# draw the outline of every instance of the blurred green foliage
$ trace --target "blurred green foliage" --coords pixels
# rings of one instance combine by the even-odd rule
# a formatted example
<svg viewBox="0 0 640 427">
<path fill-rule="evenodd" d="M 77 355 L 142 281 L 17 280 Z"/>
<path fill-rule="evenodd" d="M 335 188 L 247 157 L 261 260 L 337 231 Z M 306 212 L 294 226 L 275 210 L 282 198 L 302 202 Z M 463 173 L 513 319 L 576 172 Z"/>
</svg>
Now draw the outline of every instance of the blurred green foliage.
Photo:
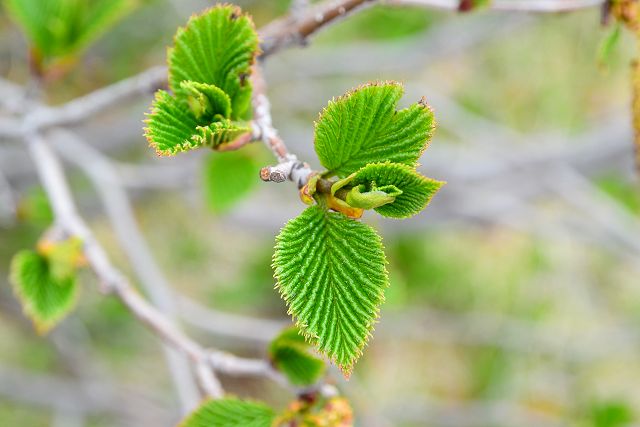
<svg viewBox="0 0 640 427">
<path fill-rule="evenodd" d="M 49 62 L 56 60 L 61 61 L 68 60 L 85 49 L 111 26 L 134 8 L 137 3 L 133 0 L 5 0 L 6 6 L 14 20 L 22 26 L 31 44 L 34 62 L 36 67 L 49 66 Z"/>
<path fill-rule="evenodd" d="M 202 172 L 204 196 L 210 209 L 214 212 L 220 214 L 228 211 L 238 202 L 247 197 L 259 182 L 259 170 L 266 158 L 266 156 L 261 145 L 252 145 L 241 150 L 216 153 L 211 153 L 206 157 Z"/>
</svg>

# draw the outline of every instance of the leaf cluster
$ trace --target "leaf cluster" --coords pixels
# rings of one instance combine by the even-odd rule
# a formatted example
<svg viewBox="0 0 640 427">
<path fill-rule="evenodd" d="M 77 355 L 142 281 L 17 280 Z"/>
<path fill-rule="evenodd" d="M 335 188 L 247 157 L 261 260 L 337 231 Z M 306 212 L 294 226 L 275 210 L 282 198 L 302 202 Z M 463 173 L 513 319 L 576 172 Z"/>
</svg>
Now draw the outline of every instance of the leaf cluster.
<svg viewBox="0 0 640 427">
<path fill-rule="evenodd" d="M 191 18 L 185 27 L 178 30 L 174 38 L 174 44 L 168 51 L 169 77 L 169 92 L 160 89 L 157 93 L 146 122 L 145 134 L 150 144 L 159 155 L 170 155 L 204 146 L 217 149 L 250 132 L 251 128 L 247 121 L 251 116 L 251 67 L 258 52 L 258 38 L 252 20 L 237 7 L 228 5 L 217 5 Z"/>
<path fill-rule="evenodd" d="M 403 93 L 403 86 L 395 82 L 379 82 L 364 85 L 330 102 L 320 115 L 315 127 L 315 148 L 325 172 L 311 178 L 301 192 L 304 201 L 312 205 L 283 228 L 276 240 L 273 264 L 278 289 L 303 334 L 348 375 L 370 336 L 384 298 L 384 291 L 388 284 L 386 261 L 381 239 L 374 229 L 356 220 L 365 209 L 373 209 L 381 215 L 393 218 L 411 217 L 423 210 L 443 183 L 423 176 L 416 171 L 417 160 L 426 148 L 434 130 L 433 113 L 423 100 L 399 111 L 396 107 Z"/>
</svg>

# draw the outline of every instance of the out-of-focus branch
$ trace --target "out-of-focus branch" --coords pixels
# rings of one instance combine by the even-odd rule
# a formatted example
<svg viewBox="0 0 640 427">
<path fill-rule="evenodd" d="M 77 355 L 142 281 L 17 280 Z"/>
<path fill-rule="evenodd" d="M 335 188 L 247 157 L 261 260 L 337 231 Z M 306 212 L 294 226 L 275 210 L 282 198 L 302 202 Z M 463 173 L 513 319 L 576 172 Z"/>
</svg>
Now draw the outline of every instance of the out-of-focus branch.
<svg viewBox="0 0 640 427">
<path fill-rule="evenodd" d="M 291 323 L 286 320 L 275 320 L 254 318 L 230 313 L 222 312 L 206 307 L 191 299 L 181 296 L 178 300 L 178 307 L 181 318 L 186 322 L 197 328 L 205 330 L 213 334 L 264 343 L 270 342 L 283 328 Z"/>
<path fill-rule="evenodd" d="M 42 107 L 29 114 L 25 118 L 25 125 L 29 131 L 55 126 L 67 125 L 77 123 L 130 99 L 136 98 L 142 94 L 152 93 L 157 89 L 165 85 L 167 80 L 167 69 L 163 66 L 157 66 L 148 69 L 134 76 L 102 88 L 57 107 Z"/>
<path fill-rule="evenodd" d="M 166 343 L 170 345 L 189 358 L 195 367 L 199 383 L 205 393 L 213 397 L 220 397 L 223 393 L 222 388 L 214 372 L 218 370 L 230 375 L 242 375 L 263 376 L 284 384 L 281 376 L 265 361 L 258 359 L 244 359 L 219 352 L 205 349 L 186 335 L 163 313 L 147 302 L 135 289 L 124 275 L 112 265 L 103 248 L 97 241 L 90 230 L 78 214 L 61 166 L 55 154 L 39 134 L 30 135 L 28 144 L 39 174 L 54 210 L 57 225 L 67 233 L 82 239 L 84 252 L 89 264 L 100 280 L 105 292 L 115 294 L 133 314 Z M 101 155 L 75 138 L 69 131 L 55 130 L 53 141 L 61 152 L 68 153 L 73 152 L 69 159 L 88 167 L 99 179 L 94 178 L 94 183 L 102 191 L 107 191 L 101 187 L 109 186 L 114 187 L 118 185 L 112 173 L 104 170 L 100 162 L 107 162 Z M 103 195 L 110 203 L 121 204 L 113 195 L 109 196 Z M 117 210 L 118 215 L 122 215 L 123 211 Z"/>
<path fill-rule="evenodd" d="M 605 0 L 492 0 L 487 7 L 492 10 L 525 12 L 548 13 L 566 12 L 595 7 L 601 6 Z M 400 5 L 409 5 L 429 7 L 450 10 L 458 10 L 460 6 L 460 0 L 383 0 L 383 4 Z"/>
<path fill-rule="evenodd" d="M 83 249 L 89 264 L 101 282 L 104 292 L 116 294 L 135 316 L 149 327 L 166 342 L 170 344 L 187 356 L 195 363 L 200 363 L 207 359 L 203 349 L 184 334 L 159 311 L 149 304 L 133 287 L 123 274 L 112 265 L 106 253 L 82 219 L 78 214 L 61 165 L 55 154 L 40 135 L 34 134 L 28 138 L 28 145 L 39 175 L 55 214 L 56 225 L 69 234 L 83 240 Z M 185 408 L 190 408 L 198 402 L 185 390 L 190 390 L 191 377 L 182 369 L 173 370 L 175 361 L 171 360 L 172 372 L 181 392 Z M 213 396 L 221 396 L 222 390 L 218 383 L 218 388 L 206 391 Z"/>
<path fill-rule="evenodd" d="M 271 55 L 277 51 L 290 46 L 304 44 L 309 36 L 328 24 L 345 15 L 351 11 L 362 6 L 366 3 L 371 3 L 376 0 L 342 0 L 338 1 L 326 1 L 317 6 L 310 8 L 305 14 L 298 11 L 283 18 L 274 21 L 263 28 L 260 32 L 262 41 L 261 46 L 262 53 L 261 58 Z"/>
<path fill-rule="evenodd" d="M 90 415 L 110 413 L 132 421 L 125 424 L 131 426 L 135 425 L 152 414 L 154 419 L 166 419 L 170 417 L 159 402 L 153 402 L 139 394 L 120 387 L 117 388 L 103 382 L 88 382 L 65 379 L 49 375 L 26 372 L 16 367 L 0 366 L 0 394 L 3 398 L 49 408 L 53 408 L 59 411 L 70 411 Z"/>
</svg>

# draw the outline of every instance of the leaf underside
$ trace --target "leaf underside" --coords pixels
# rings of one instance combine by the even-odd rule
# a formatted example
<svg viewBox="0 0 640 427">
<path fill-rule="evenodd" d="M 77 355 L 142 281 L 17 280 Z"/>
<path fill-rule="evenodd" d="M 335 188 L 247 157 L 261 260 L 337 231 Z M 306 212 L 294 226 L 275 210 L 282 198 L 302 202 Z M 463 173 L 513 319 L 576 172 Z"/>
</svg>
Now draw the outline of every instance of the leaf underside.
<svg viewBox="0 0 640 427">
<path fill-rule="evenodd" d="M 223 90 L 231 98 L 232 112 L 232 119 L 243 120 L 249 119 L 251 86 L 248 78 L 251 66 L 258 51 L 258 39 L 253 22 L 249 16 L 241 13 L 238 7 L 227 5 L 218 5 L 190 19 L 185 28 L 179 28 L 174 40 L 174 47 L 169 50 L 169 87 L 178 96 L 187 95 L 179 83 L 186 80 L 202 83 L 212 84 Z"/>
<path fill-rule="evenodd" d="M 348 376 L 367 341 L 378 315 L 380 306 L 384 298 L 384 290 L 388 284 L 385 256 L 382 247 L 381 239 L 372 228 L 336 212 L 329 212 L 316 205 L 308 208 L 296 218 L 288 222 L 277 237 L 273 263 L 278 290 L 288 306 L 288 310 L 295 318 L 302 332 Z"/>
<path fill-rule="evenodd" d="M 422 211 L 427 205 L 431 199 L 444 183 L 421 175 L 411 167 L 395 163 L 380 163 L 367 165 L 355 173 L 349 183 L 350 186 L 364 185 L 366 190 L 370 190 L 373 182 L 378 187 L 392 186 L 402 191 L 393 202 L 375 208 L 375 211 L 384 216 L 398 219 L 410 217 Z"/>
<path fill-rule="evenodd" d="M 210 400 L 205 402 L 180 423 L 178 427 L 271 427 L 275 415 L 273 410 L 262 403 L 242 400 L 235 398 L 222 398 L 224 399 Z"/>
<path fill-rule="evenodd" d="M 277 369 L 284 373 L 292 384 L 302 386 L 314 384 L 321 377 L 325 370 L 325 365 L 323 361 L 309 353 L 309 345 L 296 327 L 292 327 L 285 330 L 277 337 L 273 340 L 269 347 L 269 355 L 272 362 Z"/>
<path fill-rule="evenodd" d="M 33 322 L 37 331 L 42 334 L 46 333 L 63 319 L 73 308 L 76 302 L 78 290 L 75 280 L 75 276 L 71 275 L 63 279 L 56 279 L 51 273 L 49 262 L 46 258 L 33 251 L 22 251 L 14 256 L 11 266 L 11 280 L 15 294 L 21 302 L 25 313 Z"/>
<path fill-rule="evenodd" d="M 364 85 L 330 102 L 320 115 L 315 128 L 315 148 L 322 165 L 331 173 L 343 178 L 370 163 L 389 161 L 415 167 L 418 159 L 426 147 L 434 128 L 433 112 L 425 105 L 420 103 L 396 112 L 396 106 L 403 93 L 402 85 L 395 82 L 383 82 Z"/>
</svg>

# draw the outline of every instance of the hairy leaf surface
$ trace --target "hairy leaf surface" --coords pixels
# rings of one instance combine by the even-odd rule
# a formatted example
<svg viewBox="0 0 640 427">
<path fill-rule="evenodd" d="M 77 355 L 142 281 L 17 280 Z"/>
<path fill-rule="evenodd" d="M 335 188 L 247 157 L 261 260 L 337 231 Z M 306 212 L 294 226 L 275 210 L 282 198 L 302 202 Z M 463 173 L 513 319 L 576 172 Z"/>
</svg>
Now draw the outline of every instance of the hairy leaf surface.
<svg viewBox="0 0 640 427">
<path fill-rule="evenodd" d="M 301 386 L 314 384 L 323 374 L 325 370 L 325 363 L 321 360 L 309 353 L 309 345 L 296 326 L 286 329 L 277 337 L 272 341 L 269 347 L 269 355 L 272 362 L 277 369 L 284 373 L 292 384 Z"/>
<path fill-rule="evenodd" d="M 382 247 L 381 239 L 371 227 L 348 218 L 340 213 L 327 211 L 316 204 L 308 208 L 284 227 L 277 238 L 273 262 L 278 289 L 301 330 L 317 347 L 331 359 L 348 375 L 366 343 L 378 316 L 380 306 L 384 298 L 384 290 L 388 284 L 385 256 Z"/>
<path fill-rule="evenodd" d="M 25 314 L 32 320 L 37 331 L 42 334 L 46 333 L 58 323 L 71 311 L 75 304 L 78 290 L 75 280 L 75 275 L 69 275 L 62 279 L 57 279 L 51 274 L 52 270 L 49 260 L 33 251 L 22 251 L 15 255 L 12 261 L 10 278 L 15 293 L 21 302 Z"/>
<path fill-rule="evenodd" d="M 371 206 L 381 215 L 394 218 L 404 218 L 412 216 L 422 211 L 444 183 L 430 178 L 425 177 L 410 167 L 405 165 L 385 162 L 387 163 L 370 164 L 346 178 L 335 183 L 332 187 L 333 194 L 339 189 L 346 186 L 353 187 L 347 197 L 347 202 L 356 207 L 367 208 L 363 206 L 356 206 L 382 197 L 378 193 L 393 196 L 391 200 L 378 206 Z"/>
<path fill-rule="evenodd" d="M 217 116 L 224 118 L 229 118 L 231 114 L 231 102 L 228 95 L 217 86 L 208 84 L 189 81 L 182 81 L 180 85 L 187 95 L 187 102 L 194 116 L 199 120 L 212 120 Z"/>
<path fill-rule="evenodd" d="M 240 136 L 249 132 L 251 132 L 251 127 L 245 122 L 237 122 L 226 119 L 222 119 L 205 126 L 197 126 L 194 135 L 190 138 L 195 147 L 206 146 L 213 148 L 216 148 L 222 145 L 233 141 Z"/>
<path fill-rule="evenodd" d="M 151 111 L 146 121 L 145 135 L 150 144 L 156 151 L 160 155 L 170 155 L 196 148 L 202 145 L 204 141 L 201 139 L 195 140 L 191 138 L 195 134 L 198 123 L 195 117 L 189 109 L 186 103 L 173 97 L 167 91 L 159 90 L 156 94 Z"/>
<path fill-rule="evenodd" d="M 393 82 L 383 82 L 364 85 L 330 102 L 320 115 L 315 128 L 315 148 L 323 166 L 340 177 L 344 177 L 371 163 L 389 161 L 414 166 L 427 145 L 434 128 L 433 112 L 423 103 L 414 104 L 408 108 L 396 112 L 396 106 L 403 93 L 403 85 Z"/>
<path fill-rule="evenodd" d="M 210 400 L 205 402 L 180 423 L 178 427 L 271 427 L 275 416 L 274 411 L 269 407 L 259 402 L 247 401 L 234 398 L 222 398 L 224 399 Z"/>
<path fill-rule="evenodd" d="M 172 91 L 178 96 L 186 95 L 185 90 L 179 83 L 186 80 L 214 85 L 226 93 L 231 101 L 233 119 L 248 119 L 250 115 L 250 104 L 251 86 L 248 78 L 250 74 L 254 58 L 258 51 L 258 38 L 252 20 L 237 7 L 229 5 L 217 5 L 190 19 L 185 28 L 180 28 L 176 34 L 173 47 L 169 52 L 169 84 Z"/>
</svg>

